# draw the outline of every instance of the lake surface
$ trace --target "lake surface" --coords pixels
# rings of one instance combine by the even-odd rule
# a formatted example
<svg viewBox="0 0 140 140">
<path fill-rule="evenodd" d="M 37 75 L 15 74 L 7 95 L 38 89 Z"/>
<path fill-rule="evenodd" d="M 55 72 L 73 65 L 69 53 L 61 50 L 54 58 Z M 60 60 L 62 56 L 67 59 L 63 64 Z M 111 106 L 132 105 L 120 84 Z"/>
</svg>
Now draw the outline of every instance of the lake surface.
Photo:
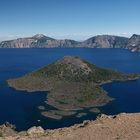
<svg viewBox="0 0 140 140">
<path fill-rule="evenodd" d="M 74 48 L 69 49 L 63 48 L 59 49 L 0 49 L 0 124 L 7 122 L 9 122 L 16 125 L 18 131 L 23 130 L 35 125 L 37 126 L 40 125 L 45 128 L 55 128 L 73 125 L 75 123 L 79 123 L 86 119 L 95 119 L 96 114 L 88 112 L 88 115 L 80 118 L 73 117 L 66 117 L 61 120 L 57 120 L 49 119 L 40 115 L 40 112 L 37 106 L 42 105 L 46 97 L 46 92 L 29 93 L 17 91 L 11 88 L 10 89 L 6 83 L 7 79 L 15 78 L 23 75 L 34 70 L 49 64 L 61 58 L 66 55 L 79 56 L 99 66 L 116 69 L 122 72 L 129 73 L 140 73 L 140 53 L 132 53 L 127 50 L 117 49 L 96 49 Z M 140 112 L 140 80 L 135 81 L 121 82 L 116 82 L 109 84 L 103 85 L 103 88 L 108 92 L 109 96 L 110 96 L 116 99 L 105 106 L 100 108 L 101 112 L 107 114 L 116 114 L 122 112 Z"/>
</svg>

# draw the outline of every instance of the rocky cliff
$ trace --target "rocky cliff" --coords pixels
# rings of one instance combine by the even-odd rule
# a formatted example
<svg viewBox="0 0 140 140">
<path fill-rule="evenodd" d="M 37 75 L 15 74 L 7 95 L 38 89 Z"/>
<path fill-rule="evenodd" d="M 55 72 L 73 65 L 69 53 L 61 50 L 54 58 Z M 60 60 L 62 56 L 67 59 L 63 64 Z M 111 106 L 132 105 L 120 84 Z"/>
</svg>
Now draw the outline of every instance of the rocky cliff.
<svg viewBox="0 0 140 140">
<path fill-rule="evenodd" d="M 112 116 L 102 115 L 99 117 L 94 121 L 85 121 L 81 124 L 76 124 L 73 126 L 66 128 L 61 128 L 53 130 L 44 130 L 43 128 L 39 127 L 33 127 L 27 130 L 28 131 L 18 132 L 14 131 L 11 125 L 4 125 L 0 126 L 0 140 L 49 140 L 98 140 L 139 140 L 140 138 L 140 113 L 133 114 L 129 114 L 123 113 L 116 116 Z"/>
<path fill-rule="evenodd" d="M 140 35 L 138 35 L 134 34 L 128 41 L 126 48 L 130 49 L 132 52 L 139 51 L 140 51 Z"/>
<path fill-rule="evenodd" d="M 125 48 L 126 44 L 127 46 L 128 38 L 115 36 L 103 35 L 98 35 L 100 36 L 96 36 L 89 39 L 83 42 L 82 45 L 86 47 L 93 48 Z"/>
<path fill-rule="evenodd" d="M 73 40 L 57 40 L 46 36 L 41 34 L 38 34 L 32 37 L 24 38 L 19 38 L 14 40 L 4 41 L 0 42 L 0 48 L 48 48 L 63 47 L 77 47 L 75 46 L 79 43 Z"/>
<path fill-rule="evenodd" d="M 130 38 L 121 37 L 117 36 L 105 35 L 101 35 L 95 36 L 86 40 L 82 42 L 80 42 L 72 40 L 67 39 L 61 40 L 54 39 L 41 34 L 38 34 L 32 37 L 15 39 L 15 40 L 4 41 L 0 42 L 0 48 L 58 48 L 65 47 L 69 48 L 76 47 L 95 48 L 119 48 L 128 49 L 134 52 L 140 51 L 140 35 L 137 35 L 135 34 Z"/>
</svg>

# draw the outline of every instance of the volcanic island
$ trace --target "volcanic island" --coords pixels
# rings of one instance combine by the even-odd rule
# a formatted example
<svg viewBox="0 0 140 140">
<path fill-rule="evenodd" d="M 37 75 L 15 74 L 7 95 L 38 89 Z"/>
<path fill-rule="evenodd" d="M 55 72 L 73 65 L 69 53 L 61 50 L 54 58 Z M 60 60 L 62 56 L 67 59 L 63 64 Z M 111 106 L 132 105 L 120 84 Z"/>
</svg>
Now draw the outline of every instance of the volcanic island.
<svg viewBox="0 0 140 140">
<path fill-rule="evenodd" d="M 126 74 L 113 70 L 99 67 L 95 65 L 90 63 L 87 61 L 76 56 L 64 56 L 63 58 L 55 62 L 44 67 L 27 74 L 21 77 L 15 79 L 11 79 L 7 80 L 9 86 L 17 90 L 30 92 L 45 91 L 46 93 L 46 99 L 45 104 L 52 106 L 55 109 L 49 110 L 44 106 L 40 106 L 41 114 L 47 117 L 54 119 L 61 119 L 66 116 L 70 116 L 75 115 L 79 117 L 86 115 L 82 110 L 87 109 L 93 112 L 99 112 L 98 107 L 102 106 L 108 103 L 114 99 L 108 96 L 106 91 L 100 86 L 106 83 L 110 83 L 114 81 L 120 81 L 137 80 L 140 76 L 137 74 Z M 77 115 L 77 110 L 81 110 L 81 113 Z"/>
</svg>

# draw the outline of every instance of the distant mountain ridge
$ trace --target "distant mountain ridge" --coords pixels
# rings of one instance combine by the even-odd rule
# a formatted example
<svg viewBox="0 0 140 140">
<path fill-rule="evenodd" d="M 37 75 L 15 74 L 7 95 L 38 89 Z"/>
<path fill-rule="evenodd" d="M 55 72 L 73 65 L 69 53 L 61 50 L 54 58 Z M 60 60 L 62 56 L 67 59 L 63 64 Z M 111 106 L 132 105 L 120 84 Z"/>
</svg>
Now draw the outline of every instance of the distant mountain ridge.
<svg viewBox="0 0 140 140">
<path fill-rule="evenodd" d="M 53 38 L 51 38 L 41 34 L 38 34 L 32 37 L 22 38 L 20 38 L 13 40 L 4 41 L 0 42 L 0 48 L 49 48 L 64 47 L 75 47 L 77 46 L 79 42 L 72 40 L 64 39 L 66 40 L 57 40 Z"/>
<path fill-rule="evenodd" d="M 99 36 L 95 36 L 91 38 L 90 38 L 82 43 L 84 47 L 85 46 L 86 46 L 90 48 L 124 48 L 126 46 L 129 39 L 124 37 L 115 36 L 107 35 L 97 35 Z"/>
<path fill-rule="evenodd" d="M 59 48 L 63 47 L 68 48 L 78 47 L 91 48 L 119 48 L 128 49 L 132 51 L 133 52 L 140 52 L 140 35 L 135 35 L 137 34 L 131 35 L 133 36 L 129 38 L 117 36 L 107 35 L 101 35 L 95 36 L 86 40 L 82 42 L 80 42 L 73 40 L 68 39 L 60 40 L 45 36 L 46 35 L 40 34 L 38 34 L 32 37 L 22 38 L 20 38 L 13 40 L 4 41 L 0 42 L 0 48 Z"/>
</svg>

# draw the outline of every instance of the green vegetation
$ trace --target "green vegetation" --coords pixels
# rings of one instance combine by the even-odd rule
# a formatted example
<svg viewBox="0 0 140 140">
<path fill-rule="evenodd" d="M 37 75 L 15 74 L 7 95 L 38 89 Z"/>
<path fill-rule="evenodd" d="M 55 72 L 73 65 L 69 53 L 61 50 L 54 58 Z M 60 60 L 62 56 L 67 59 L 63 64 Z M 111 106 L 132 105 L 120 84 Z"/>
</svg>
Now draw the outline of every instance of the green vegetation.
<svg viewBox="0 0 140 140">
<path fill-rule="evenodd" d="M 88 83 L 81 92 L 81 97 L 77 100 L 81 102 L 85 102 L 90 100 L 94 100 L 98 98 L 99 97 L 101 92 L 102 92 L 100 87 L 97 86 L 91 87 Z"/>
</svg>

